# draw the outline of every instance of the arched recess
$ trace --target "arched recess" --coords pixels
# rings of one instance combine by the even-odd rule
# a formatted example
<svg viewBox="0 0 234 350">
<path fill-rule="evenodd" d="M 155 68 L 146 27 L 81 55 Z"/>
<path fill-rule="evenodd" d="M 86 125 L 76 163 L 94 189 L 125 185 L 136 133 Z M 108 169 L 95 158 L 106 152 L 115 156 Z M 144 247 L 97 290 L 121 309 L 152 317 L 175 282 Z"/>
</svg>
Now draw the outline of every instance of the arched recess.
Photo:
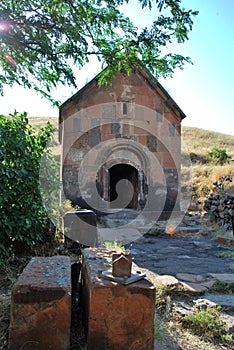
<svg viewBox="0 0 234 350">
<path fill-rule="evenodd" d="M 128 164 L 116 164 L 108 169 L 109 173 L 109 192 L 110 208 L 127 208 L 137 210 L 138 208 L 138 177 L 139 179 L 138 171 L 136 168 Z M 117 190 L 120 183 L 119 191 Z"/>
<path fill-rule="evenodd" d="M 100 164 L 96 179 L 96 184 L 99 195 L 105 201 L 101 203 L 107 208 L 117 208 L 118 203 L 115 203 L 114 188 L 118 181 L 125 179 L 131 183 L 134 189 L 134 193 L 129 203 L 126 207 L 136 210 L 143 209 L 147 200 L 148 192 L 148 188 L 150 184 L 150 163 L 148 155 L 145 149 L 137 143 L 121 141 L 112 145 L 109 144 L 107 148 L 103 148 L 96 159 L 96 164 Z M 124 185 L 124 181 L 122 181 L 123 187 Z"/>
</svg>

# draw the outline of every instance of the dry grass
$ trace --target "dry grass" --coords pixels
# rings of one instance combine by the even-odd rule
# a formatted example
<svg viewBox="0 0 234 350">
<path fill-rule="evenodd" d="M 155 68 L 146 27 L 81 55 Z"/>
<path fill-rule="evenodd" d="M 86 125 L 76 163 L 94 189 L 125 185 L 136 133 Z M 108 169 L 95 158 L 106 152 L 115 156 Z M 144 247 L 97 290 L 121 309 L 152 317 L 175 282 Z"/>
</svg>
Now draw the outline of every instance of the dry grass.
<svg viewBox="0 0 234 350">
<path fill-rule="evenodd" d="M 58 118 L 54 117 L 29 117 L 29 122 L 32 126 L 38 130 L 45 126 L 48 123 L 46 122 L 50 122 L 55 130 L 53 140 L 54 145 L 53 149 L 53 153 L 57 156 L 59 156 L 61 153 L 61 146 L 59 142 L 58 135 Z"/>
<path fill-rule="evenodd" d="M 224 176 L 234 172 L 234 161 L 227 162 L 224 164 L 218 164 L 210 160 L 207 156 L 207 152 L 216 147 L 226 150 L 227 154 L 232 158 L 234 155 L 234 136 L 233 136 L 192 127 L 182 127 L 182 138 L 190 155 L 192 166 L 193 197 L 198 198 L 202 201 L 203 197 L 207 196 L 213 189 L 213 183 L 218 180 L 222 176 Z"/>
<path fill-rule="evenodd" d="M 226 149 L 227 153 L 231 156 L 234 156 L 234 136 L 211 131 L 193 127 L 183 126 L 182 129 L 182 137 L 190 153 L 194 153 L 199 156 L 204 157 L 208 151 L 215 147 L 218 147 L 222 149 Z"/>
</svg>

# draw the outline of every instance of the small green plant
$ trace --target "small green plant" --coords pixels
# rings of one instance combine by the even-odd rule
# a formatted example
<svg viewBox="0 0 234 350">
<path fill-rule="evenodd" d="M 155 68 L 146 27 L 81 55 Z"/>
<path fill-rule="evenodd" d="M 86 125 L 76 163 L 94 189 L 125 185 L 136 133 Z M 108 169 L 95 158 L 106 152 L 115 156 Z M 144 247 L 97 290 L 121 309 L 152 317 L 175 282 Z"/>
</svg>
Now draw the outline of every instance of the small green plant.
<svg viewBox="0 0 234 350">
<path fill-rule="evenodd" d="M 184 324 L 195 331 L 195 332 L 200 334 L 204 334 L 210 337 L 217 338 L 221 338 L 222 336 L 225 332 L 225 328 L 223 322 L 219 319 L 220 314 L 220 310 L 217 308 L 208 308 L 205 310 L 203 309 L 198 311 L 197 313 L 193 314 L 186 315 L 183 320 Z"/>
<path fill-rule="evenodd" d="M 223 258 L 230 257 L 234 256 L 234 251 L 226 250 L 228 251 L 220 252 L 215 253 L 215 256 L 219 258 Z"/>
<path fill-rule="evenodd" d="M 208 308 L 205 310 L 201 310 L 194 314 L 186 315 L 183 319 L 183 324 L 190 328 L 196 333 L 205 335 L 212 338 L 216 338 L 230 345 L 234 345 L 234 334 L 227 334 L 225 328 L 225 324 L 220 320 L 220 315 L 221 307 L 215 308 Z"/>
<path fill-rule="evenodd" d="M 229 285 L 225 282 L 224 282 L 217 280 L 216 280 L 214 284 L 210 289 L 209 287 L 209 291 L 215 293 L 229 293 L 230 289 Z"/>
<path fill-rule="evenodd" d="M 230 156 L 227 153 L 225 149 L 222 149 L 218 147 L 214 147 L 212 150 L 207 152 L 207 156 L 212 160 L 217 162 L 221 162 L 222 163 L 227 161 L 230 160 Z"/>
<path fill-rule="evenodd" d="M 103 243 L 106 248 L 111 249 L 121 249 L 125 254 L 126 250 L 125 247 L 121 245 L 120 244 L 117 240 L 113 241 L 106 241 Z"/>
<path fill-rule="evenodd" d="M 230 345 L 234 345 L 234 334 L 232 333 L 233 334 L 227 333 L 229 334 L 223 334 L 221 337 L 221 338 L 223 342 L 228 344 Z"/>
</svg>

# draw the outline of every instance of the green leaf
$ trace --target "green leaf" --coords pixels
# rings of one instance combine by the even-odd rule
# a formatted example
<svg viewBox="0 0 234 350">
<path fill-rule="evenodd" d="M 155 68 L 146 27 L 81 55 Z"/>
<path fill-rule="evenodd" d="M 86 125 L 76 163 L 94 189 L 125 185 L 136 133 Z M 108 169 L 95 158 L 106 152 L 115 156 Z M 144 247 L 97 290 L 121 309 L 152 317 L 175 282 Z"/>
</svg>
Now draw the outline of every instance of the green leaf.
<svg viewBox="0 0 234 350">
<path fill-rule="evenodd" d="M 159 12 L 159 15 L 152 24 L 139 33 L 135 24 L 120 11 L 120 5 L 129 1 L 123 0 L 81 0 L 65 1 L 55 0 L 51 1 L 41 0 L 18 1 L 7 0 L 0 2 L 0 23 L 2 22 L 5 29 L 1 33 L 0 68 L 0 93 L 4 93 L 3 87 L 14 83 L 34 89 L 53 104 L 58 106 L 58 101 L 54 101 L 50 92 L 60 84 L 76 86 L 77 68 L 83 67 L 94 54 L 105 66 L 110 66 L 114 74 L 123 67 L 130 74 L 132 64 L 138 59 L 157 77 L 172 74 L 177 66 L 182 67 L 187 59 L 175 60 L 172 65 L 169 57 L 162 58 L 161 49 L 176 40 L 180 43 L 186 41 L 193 26 L 193 18 L 198 15 L 197 11 L 184 9 L 178 0 L 139 0 L 144 11 L 151 11 Z M 105 79 L 100 79 L 99 83 L 106 84 L 111 77 L 110 73 Z M 165 64 L 158 64 L 162 59 L 166 60 Z M 119 63 L 122 58 L 124 63 Z"/>
</svg>

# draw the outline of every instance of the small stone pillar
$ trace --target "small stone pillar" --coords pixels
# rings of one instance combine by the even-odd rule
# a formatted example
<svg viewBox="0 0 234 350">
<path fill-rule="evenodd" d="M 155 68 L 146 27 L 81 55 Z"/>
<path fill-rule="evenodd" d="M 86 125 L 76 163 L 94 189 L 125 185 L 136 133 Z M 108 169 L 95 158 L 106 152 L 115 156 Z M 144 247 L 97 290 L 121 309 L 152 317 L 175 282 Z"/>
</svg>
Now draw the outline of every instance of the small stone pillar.
<svg viewBox="0 0 234 350">
<path fill-rule="evenodd" d="M 146 278 L 142 279 L 136 282 L 126 285 L 122 284 L 102 278 L 100 271 L 104 271 L 111 268 L 112 260 L 112 254 L 117 251 L 103 248 L 91 248 L 83 250 L 83 267 L 82 271 L 83 281 L 83 303 L 85 310 L 85 319 L 87 334 L 87 350 L 154 350 L 154 325 L 155 303 L 155 286 Z"/>
<path fill-rule="evenodd" d="M 70 258 L 65 256 L 56 256 L 52 257 L 33 257 L 13 287 L 12 292 L 10 317 L 9 340 L 9 350 L 50 350 L 68 350 L 70 346 L 71 303 L 71 269 Z"/>
</svg>

